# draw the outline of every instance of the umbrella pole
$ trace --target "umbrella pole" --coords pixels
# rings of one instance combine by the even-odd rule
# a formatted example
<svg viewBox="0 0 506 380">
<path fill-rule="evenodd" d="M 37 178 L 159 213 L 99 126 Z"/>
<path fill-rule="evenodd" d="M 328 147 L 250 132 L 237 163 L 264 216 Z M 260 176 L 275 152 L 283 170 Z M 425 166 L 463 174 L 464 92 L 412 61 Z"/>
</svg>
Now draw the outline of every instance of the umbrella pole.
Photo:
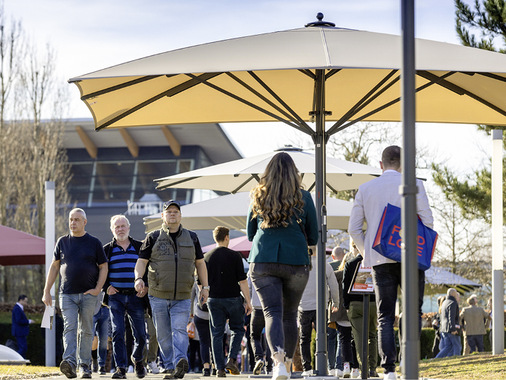
<svg viewBox="0 0 506 380">
<path fill-rule="evenodd" d="M 317 248 L 317 262 L 316 269 L 317 285 L 316 338 L 316 355 L 315 362 L 317 375 L 323 376 L 327 375 L 327 355 L 326 312 L 326 288 L 325 265 L 327 225 L 326 220 L 326 195 L 325 191 L 326 173 L 326 146 L 325 123 L 325 71 L 321 69 L 316 71 L 315 88 L 315 110 L 316 132 L 313 138 L 315 143 L 315 180 L 316 184 L 315 189 L 316 208 L 319 227 L 319 236 Z"/>
<path fill-rule="evenodd" d="M 416 196 L 417 192 L 415 162 L 416 145 L 415 136 L 415 73 L 414 0 L 401 0 L 402 49 L 402 69 L 401 73 L 402 87 L 402 120 L 403 124 L 402 179 L 402 183 L 400 191 L 402 195 L 402 225 L 404 236 L 404 245 L 402 249 L 402 305 L 403 309 L 402 326 L 402 338 L 401 359 L 403 363 L 403 378 L 412 379 L 418 378 L 418 362 L 420 357 L 419 346 L 419 307 L 418 274 L 416 250 L 417 228 L 416 209 Z"/>
</svg>

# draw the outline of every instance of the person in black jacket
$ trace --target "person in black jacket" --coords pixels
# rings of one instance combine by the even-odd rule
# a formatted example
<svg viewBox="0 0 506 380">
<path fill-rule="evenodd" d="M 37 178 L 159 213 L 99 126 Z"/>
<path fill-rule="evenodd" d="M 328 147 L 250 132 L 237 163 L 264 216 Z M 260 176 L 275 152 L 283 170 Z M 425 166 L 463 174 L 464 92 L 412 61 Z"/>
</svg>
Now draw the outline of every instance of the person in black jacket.
<svg viewBox="0 0 506 380">
<path fill-rule="evenodd" d="M 441 358 L 451 356 L 461 355 L 462 347 L 459 333 L 460 329 L 459 316 L 459 308 L 458 303 L 460 299 L 460 295 L 453 287 L 447 290 L 447 296 L 441 307 L 440 326 L 441 340 L 440 351 L 436 357 L 437 358 Z"/>
<path fill-rule="evenodd" d="M 363 317 L 363 295 L 348 293 L 356 268 L 361 265 L 363 258 L 359 253 L 356 257 L 346 263 L 344 268 L 343 291 L 344 306 L 346 309 L 351 325 L 360 367 L 362 366 L 362 357 Z M 369 377 L 378 377 L 376 370 L 378 354 L 377 319 L 377 313 L 375 295 L 371 294 L 369 299 L 368 336 L 368 361 Z"/>
<path fill-rule="evenodd" d="M 138 378 L 145 378 L 146 372 L 143 362 L 143 352 L 146 345 L 146 334 L 144 314 L 145 302 L 143 298 L 147 292 L 146 287 L 138 292 L 134 289 L 135 277 L 134 270 L 142 243 L 130 237 L 130 221 L 123 215 L 116 215 L 111 217 L 110 226 L 114 239 L 103 247 L 109 263 L 109 270 L 107 279 L 104 287 L 108 296 L 112 325 L 113 347 L 113 353 L 116 364 L 116 371 L 111 378 L 118 379 L 126 379 L 127 355 L 125 340 L 125 314 L 128 315 L 134 339 L 134 347 L 131 360 L 135 363 L 135 370 Z"/>
</svg>

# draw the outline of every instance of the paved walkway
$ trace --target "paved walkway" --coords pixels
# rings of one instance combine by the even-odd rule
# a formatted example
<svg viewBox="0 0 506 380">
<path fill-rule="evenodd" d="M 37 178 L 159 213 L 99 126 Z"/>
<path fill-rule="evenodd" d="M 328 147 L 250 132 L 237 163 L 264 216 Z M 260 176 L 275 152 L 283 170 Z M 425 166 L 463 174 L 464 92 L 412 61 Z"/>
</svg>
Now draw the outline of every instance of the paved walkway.
<svg viewBox="0 0 506 380">
<path fill-rule="evenodd" d="M 244 380 L 251 379 L 266 380 L 271 379 L 271 376 L 264 375 L 256 376 L 251 374 L 231 375 L 227 374 L 227 378 L 231 380 Z M 203 380 L 216 379 L 215 376 L 208 377 L 204 377 L 200 374 L 190 373 L 186 374 L 183 380 Z M 159 380 L 163 379 L 164 375 L 162 374 L 154 374 L 148 373 L 144 380 Z M 34 379 L 38 380 L 46 380 L 50 379 L 61 380 L 67 380 L 66 376 L 60 374 L 60 376 L 53 376 L 36 378 Z M 100 375 L 96 373 L 93 373 L 92 378 L 97 380 L 102 379 L 110 379 L 113 374 Z M 309 377 L 306 377 L 306 379 L 313 380 L 322 379 L 335 380 L 335 377 L 324 377 L 313 376 Z M 296 372 L 292 374 L 291 379 L 298 379 L 302 380 L 305 378 L 301 377 L 301 372 Z M 137 379 L 134 373 L 128 373 L 127 376 L 128 379 Z M 372 378 L 375 379 L 382 379 L 382 377 Z M 30 378 L 33 380 L 34 378 Z"/>
</svg>

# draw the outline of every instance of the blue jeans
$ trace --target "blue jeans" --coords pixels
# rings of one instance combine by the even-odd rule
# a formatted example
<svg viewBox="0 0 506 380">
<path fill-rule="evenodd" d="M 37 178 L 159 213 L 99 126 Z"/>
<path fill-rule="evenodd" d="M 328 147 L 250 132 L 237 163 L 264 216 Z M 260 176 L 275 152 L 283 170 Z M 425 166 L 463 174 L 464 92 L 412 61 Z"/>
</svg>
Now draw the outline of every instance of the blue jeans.
<svg viewBox="0 0 506 380">
<path fill-rule="evenodd" d="M 452 356 L 461 355 L 462 349 L 461 340 L 460 336 L 454 334 L 441 332 L 441 336 L 440 351 L 436 357 L 437 358 L 442 358 Z"/>
<path fill-rule="evenodd" d="M 327 327 L 327 335 L 328 357 L 328 363 L 329 369 L 343 369 L 342 355 L 341 350 L 340 339 L 337 338 L 339 334 L 338 330 L 333 328 Z"/>
<path fill-rule="evenodd" d="M 381 365 L 385 370 L 385 372 L 395 372 L 396 348 L 394 332 L 395 310 L 398 289 L 401 285 L 401 263 L 390 263 L 374 266 L 372 269 L 372 275 L 374 284 L 376 300 L 378 320 L 378 343 L 381 360 Z M 421 310 L 423 302 L 425 275 L 423 271 L 419 270 L 419 322 L 421 328 Z"/>
<path fill-rule="evenodd" d="M 61 293 L 60 298 L 61 308 L 64 324 L 63 338 L 64 348 L 63 359 L 74 366 L 82 364 L 91 365 L 91 356 L 93 336 L 93 316 L 97 301 L 97 297 L 90 294 L 83 295 L 83 293 L 73 294 L 65 294 Z M 78 359 L 76 356 L 78 341 L 79 343 L 79 350 Z"/>
<path fill-rule="evenodd" d="M 93 317 L 93 323 L 94 335 L 97 335 L 98 339 L 98 350 L 97 348 L 98 363 L 99 367 L 105 367 L 105 364 L 107 356 L 107 351 L 108 337 L 110 336 L 111 328 L 111 324 L 109 310 L 107 306 L 101 306 L 98 312 Z"/>
<path fill-rule="evenodd" d="M 241 347 L 242 338 L 244 337 L 244 319 L 245 311 L 242 297 L 235 297 L 231 298 L 209 298 L 207 302 L 209 310 L 212 348 L 215 365 L 217 369 L 225 369 L 225 359 L 223 353 L 223 338 L 227 320 L 231 331 L 230 346 L 228 358 L 236 359 Z"/>
<path fill-rule="evenodd" d="M 134 339 L 134 346 L 132 355 L 136 362 L 143 360 L 143 352 L 146 345 L 146 330 L 144 316 L 144 303 L 142 299 L 133 294 L 123 294 L 117 293 L 109 296 L 109 302 L 112 327 L 112 342 L 114 359 L 118 368 L 126 368 L 128 364 L 127 354 L 125 340 L 125 312 L 128 316 Z"/>
<path fill-rule="evenodd" d="M 297 341 L 297 312 L 298 306 L 309 277 L 309 266 L 298 266 L 275 263 L 251 263 L 250 267 L 252 283 L 256 290 L 263 308 L 266 326 L 266 336 L 272 355 L 283 350 L 286 354 L 287 358 L 292 359 L 295 352 Z"/>
<path fill-rule="evenodd" d="M 191 304 L 191 299 L 179 300 L 169 300 L 159 298 L 149 295 L 153 318 L 164 369 L 174 369 L 177 362 L 183 358 L 187 359 L 189 340 L 186 328 L 189 319 Z"/>
</svg>

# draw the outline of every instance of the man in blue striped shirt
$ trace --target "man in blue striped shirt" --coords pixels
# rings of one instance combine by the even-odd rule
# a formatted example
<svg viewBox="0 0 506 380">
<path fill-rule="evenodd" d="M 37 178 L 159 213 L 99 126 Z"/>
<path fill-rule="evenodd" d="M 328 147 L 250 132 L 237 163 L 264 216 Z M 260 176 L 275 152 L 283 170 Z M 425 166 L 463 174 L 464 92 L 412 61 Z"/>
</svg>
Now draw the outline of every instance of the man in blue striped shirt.
<svg viewBox="0 0 506 380">
<path fill-rule="evenodd" d="M 113 375 L 112 379 L 126 379 L 127 355 L 125 340 L 125 314 L 128 315 L 134 339 L 134 347 L 131 360 L 135 363 L 135 370 L 138 378 L 145 378 L 146 372 L 143 362 L 143 353 L 146 343 L 146 335 L 144 315 L 146 290 L 137 292 L 134 287 L 135 278 L 134 270 L 138 257 L 138 253 L 142 243 L 130 237 L 130 221 L 123 215 L 116 215 L 111 217 L 110 226 L 114 239 L 103 247 L 109 262 L 108 278 L 104 287 L 108 296 L 112 324 L 113 344 L 113 353 L 116 364 L 116 371 Z"/>
</svg>

